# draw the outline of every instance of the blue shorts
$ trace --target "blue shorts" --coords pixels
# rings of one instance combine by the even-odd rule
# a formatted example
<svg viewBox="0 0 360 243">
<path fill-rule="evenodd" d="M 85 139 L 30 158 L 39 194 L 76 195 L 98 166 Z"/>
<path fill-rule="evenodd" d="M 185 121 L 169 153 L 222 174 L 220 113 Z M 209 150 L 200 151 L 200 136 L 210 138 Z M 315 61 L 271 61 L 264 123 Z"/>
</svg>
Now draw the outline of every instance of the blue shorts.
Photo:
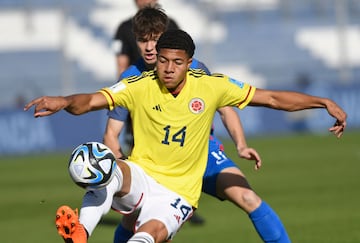
<svg viewBox="0 0 360 243">
<path fill-rule="evenodd" d="M 207 165 L 205 173 L 203 177 L 203 185 L 202 190 L 203 192 L 219 199 L 223 200 L 216 195 L 216 181 L 218 175 L 223 169 L 233 167 L 238 167 L 232 160 L 228 158 L 224 152 L 224 147 L 221 141 L 215 137 L 216 136 L 211 135 L 209 141 L 209 145 L 208 158 Z"/>
</svg>

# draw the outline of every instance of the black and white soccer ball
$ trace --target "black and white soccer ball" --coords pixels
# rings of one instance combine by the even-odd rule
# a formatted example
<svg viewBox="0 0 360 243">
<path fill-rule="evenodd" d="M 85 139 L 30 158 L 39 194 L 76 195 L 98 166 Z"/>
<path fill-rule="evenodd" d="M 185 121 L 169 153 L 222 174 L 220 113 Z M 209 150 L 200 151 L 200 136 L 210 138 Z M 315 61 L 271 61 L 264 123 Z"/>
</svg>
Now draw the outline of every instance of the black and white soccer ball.
<svg viewBox="0 0 360 243">
<path fill-rule="evenodd" d="M 110 149 L 105 145 L 101 143 L 97 142 L 87 142 L 76 147 L 71 154 L 68 167 L 70 175 L 74 182 L 81 187 L 87 189 L 99 189 L 104 187 L 109 184 L 115 173 L 116 167 L 116 159 L 114 155 Z"/>
</svg>

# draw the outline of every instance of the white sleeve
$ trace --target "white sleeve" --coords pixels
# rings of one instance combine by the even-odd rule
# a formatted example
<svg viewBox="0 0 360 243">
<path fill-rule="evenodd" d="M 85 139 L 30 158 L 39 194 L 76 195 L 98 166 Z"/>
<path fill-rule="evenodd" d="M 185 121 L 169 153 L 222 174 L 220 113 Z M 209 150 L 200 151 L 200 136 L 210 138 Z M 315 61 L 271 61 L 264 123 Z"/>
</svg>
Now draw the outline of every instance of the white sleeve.
<svg viewBox="0 0 360 243">
<path fill-rule="evenodd" d="M 109 212 L 112 204 L 113 199 L 113 195 L 118 191 L 119 186 L 119 182 L 117 179 L 113 179 L 105 188 L 91 191 L 87 191 L 83 198 L 82 206 L 80 212 L 80 216 L 79 221 L 85 228 L 90 236 L 103 215 Z"/>
</svg>

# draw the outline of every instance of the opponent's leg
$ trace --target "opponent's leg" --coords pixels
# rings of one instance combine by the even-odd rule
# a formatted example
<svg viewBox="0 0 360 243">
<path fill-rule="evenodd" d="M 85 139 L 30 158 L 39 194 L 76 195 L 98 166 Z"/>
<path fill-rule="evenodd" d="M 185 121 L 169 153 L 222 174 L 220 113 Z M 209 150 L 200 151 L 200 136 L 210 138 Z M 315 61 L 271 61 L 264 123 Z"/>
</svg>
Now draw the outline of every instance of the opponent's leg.
<svg viewBox="0 0 360 243">
<path fill-rule="evenodd" d="M 242 209 L 247 212 L 261 239 L 267 243 L 288 243 L 290 240 L 282 223 L 277 215 L 269 205 L 262 201 L 260 197 L 253 191 L 242 172 L 236 167 L 231 167 L 222 170 L 217 177 L 216 189 L 218 197 L 229 200 Z"/>
<path fill-rule="evenodd" d="M 255 227 L 259 235 L 260 235 L 264 242 L 279 243 L 287 243 L 291 242 L 283 225 L 277 214 L 276 214 L 268 204 L 262 201 L 261 205 L 255 210 L 249 214 L 249 216 Z"/>
<path fill-rule="evenodd" d="M 134 212 L 134 213 L 126 215 L 123 216 L 121 222 L 118 226 L 115 231 L 114 238 L 114 243 L 126 243 L 134 234 L 133 230 L 135 227 L 136 220 L 138 216 L 138 212 Z"/>
<path fill-rule="evenodd" d="M 120 223 L 117 227 L 115 231 L 114 238 L 114 243 L 124 243 L 128 242 L 128 240 L 135 234 L 132 231 L 127 229 Z"/>
</svg>

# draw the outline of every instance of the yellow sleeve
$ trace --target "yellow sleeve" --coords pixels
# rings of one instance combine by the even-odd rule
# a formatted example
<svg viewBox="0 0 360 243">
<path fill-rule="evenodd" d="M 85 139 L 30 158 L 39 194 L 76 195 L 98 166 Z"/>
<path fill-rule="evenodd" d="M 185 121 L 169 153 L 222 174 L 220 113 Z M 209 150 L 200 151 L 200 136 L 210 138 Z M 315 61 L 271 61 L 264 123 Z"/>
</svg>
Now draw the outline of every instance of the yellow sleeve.
<svg viewBox="0 0 360 243">
<path fill-rule="evenodd" d="M 126 83 L 122 81 L 119 82 L 115 84 L 110 87 L 105 87 L 98 91 L 104 95 L 107 101 L 109 106 L 109 110 L 111 110 L 115 108 L 117 106 L 124 106 L 127 104 L 121 99 L 124 97 L 123 92 L 127 87 Z"/>
<path fill-rule="evenodd" d="M 217 86 L 217 90 L 221 89 L 219 88 L 225 88 L 221 91 L 224 92 L 221 101 L 220 106 L 235 106 L 239 108 L 240 109 L 242 109 L 248 105 L 248 104 L 252 99 L 255 93 L 256 88 L 247 83 L 231 78 L 225 75 L 220 74 L 216 74 L 216 78 L 221 82 Z"/>
<path fill-rule="evenodd" d="M 108 103 L 108 107 L 110 111 L 111 110 L 115 108 L 115 103 L 110 91 L 109 90 L 108 88 L 104 88 L 98 91 L 98 92 L 103 94 L 105 97 Z"/>
<path fill-rule="evenodd" d="M 248 87 L 245 87 L 249 90 L 247 90 L 247 94 L 243 100 L 237 105 L 239 109 L 242 109 L 248 105 L 248 104 L 252 99 L 256 90 L 257 89 L 253 86 L 251 86 L 247 84 Z"/>
</svg>

